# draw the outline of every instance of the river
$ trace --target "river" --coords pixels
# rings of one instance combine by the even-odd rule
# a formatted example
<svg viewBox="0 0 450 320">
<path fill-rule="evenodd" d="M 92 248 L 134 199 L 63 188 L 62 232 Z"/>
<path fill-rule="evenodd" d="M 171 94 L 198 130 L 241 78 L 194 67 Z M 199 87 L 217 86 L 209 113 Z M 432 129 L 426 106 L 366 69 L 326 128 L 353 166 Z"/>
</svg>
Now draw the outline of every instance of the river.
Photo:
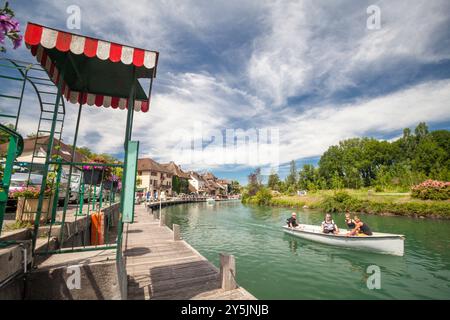
<svg viewBox="0 0 450 320">
<path fill-rule="evenodd" d="M 183 238 L 209 260 L 217 266 L 219 265 L 219 253 L 233 254 L 236 258 L 237 282 L 259 299 L 450 299 L 450 221 L 418 219 L 401 217 L 361 215 L 363 220 L 375 231 L 401 234 L 405 235 L 405 255 L 401 257 L 352 250 L 315 243 L 285 234 L 280 227 L 290 215 L 291 209 L 252 206 L 242 205 L 238 200 L 227 202 L 217 202 L 213 205 L 202 203 L 178 205 L 162 209 L 167 215 L 167 225 L 179 224 Z M 297 211 L 300 223 L 319 224 L 323 220 L 324 212 L 310 210 Z M 366 269 L 372 265 L 379 266 L 381 273 L 381 289 L 369 289 L 366 282 L 371 275 Z M 335 214 L 333 218 L 340 227 L 344 226 L 342 214 Z"/>
</svg>

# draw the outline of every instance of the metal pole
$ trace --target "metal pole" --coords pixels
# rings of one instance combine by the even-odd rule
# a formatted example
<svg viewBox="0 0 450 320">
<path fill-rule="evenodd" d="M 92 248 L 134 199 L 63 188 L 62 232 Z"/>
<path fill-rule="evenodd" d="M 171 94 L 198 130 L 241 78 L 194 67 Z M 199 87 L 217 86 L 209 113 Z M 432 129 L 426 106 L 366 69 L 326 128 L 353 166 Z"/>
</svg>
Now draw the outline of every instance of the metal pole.
<svg viewBox="0 0 450 320">
<path fill-rule="evenodd" d="M 161 220 L 162 203 L 161 201 L 162 201 L 161 195 L 159 193 L 159 201 L 160 199 L 159 204 L 159 216 Z"/>
<path fill-rule="evenodd" d="M 132 114 L 134 110 L 135 94 L 136 69 L 133 65 L 133 70 L 132 83 L 129 97 L 128 101 L 127 118 L 125 135 L 124 148 L 125 149 L 124 162 L 122 178 L 122 184 L 120 204 L 120 217 L 118 225 L 117 247 L 116 258 L 117 260 L 121 259 L 122 242 L 123 222 L 123 204 L 125 185 L 127 170 L 128 143 L 131 138 L 132 128 Z"/>
<path fill-rule="evenodd" d="M 17 130 L 18 123 L 21 110 L 23 99 L 24 92 L 26 84 L 28 70 L 30 69 L 26 69 L 24 75 L 23 83 L 21 91 L 20 100 L 17 113 L 15 125 L 14 130 Z"/>
<path fill-rule="evenodd" d="M 82 211 L 83 211 L 84 199 L 85 189 L 85 185 L 83 180 L 81 183 L 81 192 L 79 193 L 80 199 L 79 201 L 80 203 L 79 213 L 76 215 L 81 216 L 83 216 L 84 215 Z"/>
<path fill-rule="evenodd" d="M 76 124 L 74 140 L 72 148 L 71 163 L 69 169 L 68 185 L 67 187 L 64 205 L 63 212 L 60 234 L 61 248 L 62 248 L 64 241 L 64 228 L 66 216 L 67 208 L 70 196 L 71 186 L 71 181 L 73 169 L 72 161 L 73 163 L 74 159 L 74 158 L 76 150 L 77 140 L 82 109 L 82 105 L 83 104 L 79 103 L 79 107 Z M 80 213 L 82 213 L 82 203 L 81 201 Z M 80 184 L 81 182 L 81 174 L 80 176 Z M 75 218 L 77 215 L 77 213 L 75 213 Z"/>
<path fill-rule="evenodd" d="M 32 243 L 32 254 L 34 254 L 36 242 L 38 234 L 40 222 L 40 219 L 42 211 L 43 203 L 47 181 L 47 177 L 49 166 L 49 162 L 53 147 L 53 142 L 55 129 L 57 120 L 60 101 L 62 97 L 62 89 L 64 78 L 65 70 L 65 66 L 61 69 L 58 85 L 57 94 L 52 122 L 46 156 L 42 179 L 40 192 L 37 209 L 34 225 Z"/>
</svg>

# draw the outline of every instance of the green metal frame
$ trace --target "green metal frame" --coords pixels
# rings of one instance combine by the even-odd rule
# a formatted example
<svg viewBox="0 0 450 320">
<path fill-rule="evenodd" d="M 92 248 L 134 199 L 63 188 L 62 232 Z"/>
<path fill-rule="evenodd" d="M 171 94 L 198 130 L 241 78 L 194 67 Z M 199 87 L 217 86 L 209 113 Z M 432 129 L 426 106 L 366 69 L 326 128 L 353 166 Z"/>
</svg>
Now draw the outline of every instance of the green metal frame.
<svg viewBox="0 0 450 320">
<path fill-rule="evenodd" d="M 62 88 L 68 66 L 72 72 L 71 76 L 76 76 L 84 88 L 81 92 L 86 92 L 86 85 L 73 55 L 69 52 L 66 59 L 57 60 L 56 64 L 60 72 L 56 92 L 40 89 L 40 86 L 56 87 L 49 78 L 35 77 L 30 71 L 44 71 L 40 65 L 28 64 L 18 61 L 9 61 L 8 67 L 19 71 L 19 76 L 4 75 L 3 78 L 9 81 L 23 81 L 19 96 L 0 95 L 0 98 L 19 100 L 17 115 L 5 114 L 0 116 L 10 119 L 15 119 L 15 129 L 17 127 L 21 113 L 26 82 L 30 83 L 36 93 L 41 112 L 33 155 L 29 172 L 31 173 L 35 164 L 36 150 L 38 150 L 38 139 L 40 133 L 47 133 L 49 137 L 46 147 L 46 153 L 42 173 L 42 178 L 37 208 L 32 234 L 32 249 L 33 255 L 51 254 L 97 250 L 116 249 L 118 260 L 122 259 L 122 243 L 124 202 L 125 192 L 134 192 L 135 182 L 132 188 L 126 188 L 132 179 L 133 173 L 127 172 L 129 167 L 132 168 L 130 161 L 137 161 L 137 159 L 129 159 L 128 152 L 128 147 L 132 137 L 132 133 L 134 113 L 134 104 L 137 94 L 142 95 L 142 88 L 137 80 L 136 67 L 132 66 L 131 84 L 128 101 L 124 142 L 124 151 L 125 155 L 123 164 L 107 164 L 75 162 L 74 156 L 76 147 L 83 104 L 79 104 L 77 119 L 72 150 L 71 161 L 67 162 L 62 159 L 52 159 L 52 152 L 55 146 L 54 139 L 58 133 L 60 142 L 64 124 L 65 110 Z M 77 247 L 72 243 L 72 248 L 64 248 L 65 227 L 69 202 L 73 169 L 82 167 L 87 165 L 121 167 L 123 170 L 120 203 L 120 216 L 117 235 L 114 243 L 110 243 L 109 234 L 105 235 L 105 245 L 91 246 L 85 245 L 81 248 Z M 56 174 L 56 178 L 51 184 L 54 195 L 52 208 L 47 242 L 49 245 L 53 226 L 60 224 L 59 244 L 58 250 L 51 250 L 48 244 L 46 252 L 36 252 L 36 245 L 44 207 L 45 191 L 48 185 L 48 173 L 53 170 Z M 67 187 L 61 221 L 58 221 L 57 206 L 61 185 L 63 166 L 69 166 Z M 100 186 L 100 195 L 97 203 L 96 186 L 94 186 L 94 200 L 90 203 L 91 191 L 88 196 L 86 223 L 90 222 L 91 204 L 93 210 L 97 207 L 101 210 L 106 200 L 103 196 L 103 182 Z M 83 215 L 85 185 L 81 176 L 78 192 L 80 207 L 76 207 L 75 222 L 79 216 Z M 114 204 L 116 191 L 112 187 L 109 193 L 109 205 Z M 40 129 L 43 121 L 50 121 L 50 128 L 46 130 Z M 151 94 L 155 68 L 151 77 L 148 95 L 149 100 Z M 52 103 L 48 102 L 43 98 L 47 95 L 56 98 Z M 134 201 L 133 208 L 126 209 L 134 211 Z M 57 129 L 59 123 L 61 129 Z"/>
<path fill-rule="evenodd" d="M 24 147 L 23 140 L 22 136 L 15 131 L 10 129 L 4 125 L 0 124 L 0 130 L 6 133 L 10 136 L 9 141 L 7 153 L 5 166 L 1 183 L 0 188 L 0 236 L 3 227 L 3 223 L 6 206 L 8 199 L 9 188 L 10 184 L 13 167 L 16 158 L 21 155 Z"/>
</svg>

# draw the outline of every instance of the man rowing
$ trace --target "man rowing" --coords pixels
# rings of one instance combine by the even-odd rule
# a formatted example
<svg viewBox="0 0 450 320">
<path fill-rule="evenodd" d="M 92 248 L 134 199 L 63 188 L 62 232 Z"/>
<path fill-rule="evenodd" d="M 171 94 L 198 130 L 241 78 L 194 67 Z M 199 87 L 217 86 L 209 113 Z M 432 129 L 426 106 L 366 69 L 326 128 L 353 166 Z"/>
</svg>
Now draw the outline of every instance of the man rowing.
<svg viewBox="0 0 450 320">
<path fill-rule="evenodd" d="M 290 218 L 287 219 L 287 221 L 288 227 L 292 228 L 296 228 L 298 226 L 296 214 L 297 213 L 293 212 Z"/>
</svg>

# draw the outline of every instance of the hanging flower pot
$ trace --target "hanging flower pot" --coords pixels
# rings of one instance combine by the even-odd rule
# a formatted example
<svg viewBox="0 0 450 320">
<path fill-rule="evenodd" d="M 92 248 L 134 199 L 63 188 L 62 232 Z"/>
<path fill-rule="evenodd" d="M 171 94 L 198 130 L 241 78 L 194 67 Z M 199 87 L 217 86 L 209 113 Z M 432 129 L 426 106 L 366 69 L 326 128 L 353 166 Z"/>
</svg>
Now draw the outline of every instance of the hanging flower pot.
<svg viewBox="0 0 450 320">
<path fill-rule="evenodd" d="M 111 175 L 107 180 L 103 182 L 103 188 L 107 190 L 112 190 L 116 191 L 118 186 L 119 178 L 119 177 L 115 175 Z"/>
<path fill-rule="evenodd" d="M 103 184 L 103 188 L 106 190 L 111 190 L 112 188 L 113 182 L 111 181 L 104 181 Z"/>
<path fill-rule="evenodd" d="M 107 162 L 104 158 L 100 156 L 96 156 L 89 160 L 91 164 L 83 166 L 83 180 L 85 184 L 97 185 L 101 184 L 102 180 L 105 181 L 110 180 L 112 168 L 104 165 L 95 165 L 98 164 L 107 164 Z"/>
<path fill-rule="evenodd" d="M 84 167 L 83 168 L 83 180 L 84 184 L 97 185 L 101 184 L 102 178 L 102 170 L 97 168 L 93 168 L 90 166 L 86 166 Z"/>
</svg>

